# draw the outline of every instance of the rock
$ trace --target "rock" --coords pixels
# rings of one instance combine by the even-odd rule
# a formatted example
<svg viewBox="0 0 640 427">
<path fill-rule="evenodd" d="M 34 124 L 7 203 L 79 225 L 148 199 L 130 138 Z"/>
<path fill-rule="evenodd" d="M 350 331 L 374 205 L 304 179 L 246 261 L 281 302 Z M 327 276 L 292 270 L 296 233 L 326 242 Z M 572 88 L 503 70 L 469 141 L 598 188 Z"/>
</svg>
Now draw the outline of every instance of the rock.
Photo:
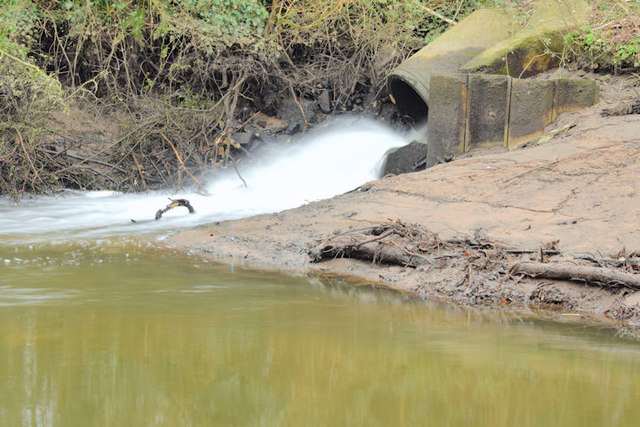
<svg viewBox="0 0 640 427">
<path fill-rule="evenodd" d="M 396 149 L 388 153 L 385 162 L 383 169 L 383 175 L 392 174 L 399 174 L 408 173 L 425 169 L 425 165 L 427 154 L 427 145 L 417 141 L 415 141 L 410 144 Z"/>
<path fill-rule="evenodd" d="M 389 101 L 379 102 L 377 106 L 377 110 L 375 113 L 376 119 L 379 121 L 390 123 L 398 121 L 398 114 L 395 105 Z"/>
<path fill-rule="evenodd" d="M 252 143 L 263 138 L 263 130 L 254 126 L 250 124 L 246 124 L 244 128 L 244 131 L 250 134 L 252 138 L 251 139 Z"/>
<path fill-rule="evenodd" d="M 331 106 L 329 93 L 327 90 L 323 90 L 320 94 L 317 99 L 317 103 L 318 107 L 322 113 L 328 114 L 331 113 Z"/>
<path fill-rule="evenodd" d="M 302 99 L 298 99 L 298 103 L 293 99 L 289 99 L 281 103 L 277 113 L 278 118 L 288 123 L 286 132 L 290 134 L 306 129 L 305 128 L 308 124 L 314 122 L 316 117 L 315 104 L 314 102 Z"/>
<path fill-rule="evenodd" d="M 250 122 L 255 128 L 267 133 L 274 134 L 284 131 L 288 127 L 288 123 L 275 117 L 268 116 L 263 113 L 259 112 L 253 116 Z"/>
<path fill-rule="evenodd" d="M 254 136 L 253 134 L 249 132 L 241 131 L 242 132 L 237 132 L 232 135 L 232 139 L 234 143 L 240 146 L 250 144 L 252 141 Z"/>
</svg>

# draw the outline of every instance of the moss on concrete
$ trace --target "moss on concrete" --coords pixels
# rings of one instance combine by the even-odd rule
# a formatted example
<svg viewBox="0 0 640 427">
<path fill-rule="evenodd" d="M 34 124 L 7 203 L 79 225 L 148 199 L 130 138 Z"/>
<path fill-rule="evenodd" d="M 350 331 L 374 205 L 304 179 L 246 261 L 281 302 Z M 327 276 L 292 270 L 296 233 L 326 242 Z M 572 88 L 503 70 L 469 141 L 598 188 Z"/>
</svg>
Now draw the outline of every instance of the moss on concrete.
<svg viewBox="0 0 640 427">
<path fill-rule="evenodd" d="M 493 45 L 511 36 L 518 27 L 516 21 L 500 11 L 493 9 L 481 9 L 471 14 L 449 30 L 405 61 L 390 74 L 389 79 L 390 91 L 395 98 L 397 107 L 403 115 L 408 115 L 418 122 L 427 116 L 428 112 L 416 111 L 416 95 L 424 101 L 424 108 L 428 108 L 429 98 L 430 79 L 431 73 L 454 73 L 463 65 L 476 55 Z M 404 94 L 396 96 L 409 86 L 416 92 L 411 96 Z"/>
<path fill-rule="evenodd" d="M 526 26 L 511 37 L 501 41 L 481 53 L 462 66 L 460 71 L 471 73 L 478 72 L 500 74 L 508 74 L 515 77 L 527 77 L 558 66 L 561 57 L 565 35 L 576 28 L 586 23 L 589 10 L 589 5 L 583 0 L 539 0 L 534 3 L 536 8 L 530 20 Z"/>
</svg>

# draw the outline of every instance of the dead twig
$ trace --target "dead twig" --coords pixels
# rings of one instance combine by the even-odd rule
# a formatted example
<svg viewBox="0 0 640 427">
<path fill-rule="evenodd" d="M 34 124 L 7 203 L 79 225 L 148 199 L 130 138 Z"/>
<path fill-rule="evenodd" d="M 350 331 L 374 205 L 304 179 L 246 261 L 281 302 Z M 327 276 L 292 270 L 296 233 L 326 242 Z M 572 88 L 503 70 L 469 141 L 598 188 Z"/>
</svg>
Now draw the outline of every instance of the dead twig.
<svg viewBox="0 0 640 427">
<path fill-rule="evenodd" d="M 394 233 L 394 229 L 390 229 L 371 239 L 360 242 L 355 245 L 357 247 L 361 246 L 374 242 L 379 241 L 390 235 Z"/>
<path fill-rule="evenodd" d="M 292 96 L 292 98 L 295 104 L 296 104 L 300 111 L 302 116 L 305 123 L 305 127 L 309 127 L 309 123 L 303 108 L 301 104 L 300 104 L 293 88 L 292 84 L 289 81 L 289 89 Z"/>
<path fill-rule="evenodd" d="M 437 17 L 439 19 L 452 25 L 457 25 L 457 22 L 451 19 L 446 17 L 434 10 L 426 6 L 419 3 L 418 3 L 421 7 L 423 9 L 428 13 L 433 16 Z"/>
<path fill-rule="evenodd" d="M 128 173 L 123 169 L 110 163 L 98 160 L 93 158 L 89 158 L 73 154 L 67 152 L 65 154 L 67 157 L 83 161 L 80 163 L 88 163 L 88 162 L 102 165 L 116 170 L 122 173 Z M 42 148 L 38 148 L 39 151 L 52 155 L 56 155 L 61 154 L 58 152 Z M 65 167 L 65 170 L 70 168 L 69 167 Z M 76 165 L 71 165 L 72 167 Z"/>
<path fill-rule="evenodd" d="M 42 183 L 44 183 L 33 162 L 24 144 L 23 138 L 21 133 L 19 129 L 16 128 L 17 136 L 18 141 L 33 172 L 36 178 Z"/>
<path fill-rule="evenodd" d="M 245 188 L 248 188 L 248 186 L 245 180 L 240 173 L 238 169 L 234 158 L 232 157 L 230 157 L 234 169 L 237 175 L 242 182 Z"/>
<path fill-rule="evenodd" d="M 147 188 L 147 186 L 142 170 L 142 168 L 138 160 L 133 152 L 132 151 L 131 155 L 133 159 L 137 169 L 143 185 L 143 187 L 146 191 Z"/>
<path fill-rule="evenodd" d="M 546 250 L 542 249 L 536 250 L 530 250 L 512 249 L 508 249 L 504 251 L 504 252 L 508 254 L 516 255 L 527 254 L 538 254 L 543 253 L 541 254 L 549 256 L 552 255 L 558 255 L 562 253 L 558 250 Z"/>
<path fill-rule="evenodd" d="M 164 140 L 168 143 L 174 152 L 177 159 L 180 164 L 181 168 L 196 184 L 200 190 L 204 193 L 208 195 L 209 193 L 199 180 L 187 169 L 180 155 L 175 146 L 163 132 L 160 132 L 160 134 Z"/>
</svg>

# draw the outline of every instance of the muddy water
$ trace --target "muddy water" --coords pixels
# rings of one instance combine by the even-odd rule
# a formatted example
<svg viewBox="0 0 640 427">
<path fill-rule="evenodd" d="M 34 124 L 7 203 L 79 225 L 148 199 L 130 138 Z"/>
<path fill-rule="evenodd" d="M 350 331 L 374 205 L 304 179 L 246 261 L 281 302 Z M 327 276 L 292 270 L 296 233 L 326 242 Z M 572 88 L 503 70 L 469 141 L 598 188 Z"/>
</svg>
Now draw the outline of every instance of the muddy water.
<svg viewBox="0 0 640 427">
<path fill-rule="evenodd" d="M 398 425 L 633 425 L 640 417 L 640 346 L 577 325 L 555 324 L 518 318 L 498 310 L 489 318 L 478 313 L 409 301 L 393 294 L 326 281 L 289 278 L 208 264 L 196 259 L 153 250 L 128 239 L 54 246 L 4 247 L 0 250 L 0 426 L 38 425 Z"/>
</svg>

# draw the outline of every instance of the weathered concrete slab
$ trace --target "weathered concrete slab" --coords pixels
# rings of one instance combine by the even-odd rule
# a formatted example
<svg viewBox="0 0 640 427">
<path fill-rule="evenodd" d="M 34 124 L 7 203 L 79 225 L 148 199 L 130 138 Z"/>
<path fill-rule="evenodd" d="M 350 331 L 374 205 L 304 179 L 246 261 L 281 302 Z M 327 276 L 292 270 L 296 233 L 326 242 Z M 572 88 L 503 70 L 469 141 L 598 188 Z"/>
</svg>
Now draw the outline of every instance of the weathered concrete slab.
<svg viewBox="0 0 640 427">
<path fill-rule="evenodd" d="M 468 93 L 467 84 L 468 76 L 463 74 L 432 74 L 430 90 L 431 103 L 436 107 L 431 110 L 429 121 L 434 126 L 429 126 L 427 132 L 428 149 L 426 166 L 430 167 L 448 160 L 465 151 L 465 139 L 467 116 Z"/>
<path fill-rule="evenodd" d="M 481 9 L 471 14 L 405 61 L 392 72 L 389 77 L 389 89 L 398 109 L 401 114 L 409 117 L 416 123 L 425 122 L 429 113 L 430 85 L 431 73 L 456 73 L 460 67 L 476 55 L 500 41 L 508 38 L 517 28 L 517 24 L 512 18 L 498 10 L 488 9 Z"/>
<path fill-rule="evenodd" d="M 512 79 L 511 84 L 510 110 L 509 117 L 507 145 L 509 149 L 513 149 L 529 141 L 542 135 L 546 126 L 552 121 L 553 115 L 553 106 L 554 86 L 553 81 L 547 80 L 532 80 Z"/>
<path fill-rule="evenodd" d="M 506 145 L 506 134 L 509 106 L 510 79 L 508 76 L 475 74 L 468 77 L 468 88 L 467 119 L 465 145 L 465 151 L 482 146 Z"/>
<path fill-rule="evenodd" d="M 554 81 L 554 92 L 552 121 L 559 114 L 566 111 L 571 111 L 595 105 L 599 99 L 599 87 L 595 81 L 587 79 L 558 79 Z"/>
<path fill-rule="evenodd" d="M 532 3 L 535 9 L 526 26 L 511 37 L 497 43 L 476 56 L 460 68 L 459 72 L 505 74 L 520 78 L 530 76 L 558 66 L 563 48 L 565 35 L 579 26 L 586 24 L 590 8 L 585 0 L 537 0 Z"/>
</svg>

